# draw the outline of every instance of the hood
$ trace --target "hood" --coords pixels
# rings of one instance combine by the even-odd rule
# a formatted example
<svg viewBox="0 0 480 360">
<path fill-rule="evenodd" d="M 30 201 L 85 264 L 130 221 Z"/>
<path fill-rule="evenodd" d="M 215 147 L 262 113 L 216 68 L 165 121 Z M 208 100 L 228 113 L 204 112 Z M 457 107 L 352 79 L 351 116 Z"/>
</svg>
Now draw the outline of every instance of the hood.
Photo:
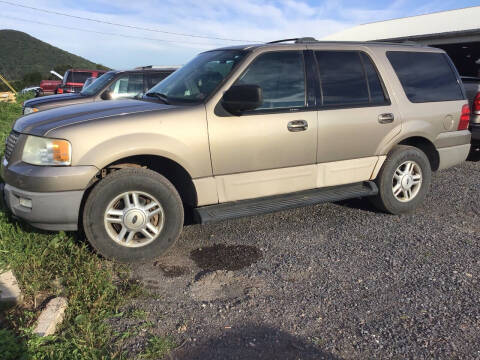
<svg viewBox="0 0 480 360">
<path fill-rule="evenodd" d="M 177 106 L 163 104 L 156 102 L 137 100 L 117 100 L 113 101 L 105 101 L 88 103 L 56 108 L 26 115 L 18 118 L 14 125 L 13 129 L 18 132 L 39 136 L 43 136 L 50 130 L 59 128 L 81 122 L 91 121 L 102 118 L 106 118 L 144 112 L 155 111 L 176 108 Z"/>
<path fill-rule="evenodd" d="M 60 102 L 67 101 L 75 99 L 82 98 L 83 96 L 79 94 L 59 94 L 57 95 L 53 95 L 40 97 L 31 99 L 24 102 L 23 106 L 34 107 L 40 105 L 44 105 L 49 104 L 55 102 Z"/>
</svg>

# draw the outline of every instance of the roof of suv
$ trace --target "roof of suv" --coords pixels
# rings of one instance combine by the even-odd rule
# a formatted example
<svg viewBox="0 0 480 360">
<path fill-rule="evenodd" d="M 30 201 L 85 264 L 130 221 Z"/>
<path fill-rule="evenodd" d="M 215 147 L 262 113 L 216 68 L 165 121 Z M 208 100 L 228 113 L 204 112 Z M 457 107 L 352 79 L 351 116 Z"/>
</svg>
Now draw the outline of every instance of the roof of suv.
<svg viewBox="0 0 480 360">
<path fill-rule="evenodd" d="M 383 46 L 414 47 L 424 48 L 429 47 L 424 45 L 412 42 L 407 42 L 399 43 L 389 42 L 357 41 L 327 41 L 317 40 L 308 36 L 303 38 L 297 38 L 278 40 L 265 43 L 261 43 L 241 45 L 237 45 L 219 48 L 214 50 L 250 50 L 254 48 L 260 48 L 274 46 L 285 46 L 287 47 L 294 44 L 317 45 L 325 45 L 338 44 L 353 45 L 376 46 Z"/>
<path fill-rule="evenodd" d="M 163 72 L 169 71 L 173 72 L 179 69 L 181 67 L 179 66 L 173 66 L 169 67 L 142 67 L 131 69 L 115 70 L 111 70 L 107 72 L 118 74 L 121 73 L 134 73 Z"/>
</svg>

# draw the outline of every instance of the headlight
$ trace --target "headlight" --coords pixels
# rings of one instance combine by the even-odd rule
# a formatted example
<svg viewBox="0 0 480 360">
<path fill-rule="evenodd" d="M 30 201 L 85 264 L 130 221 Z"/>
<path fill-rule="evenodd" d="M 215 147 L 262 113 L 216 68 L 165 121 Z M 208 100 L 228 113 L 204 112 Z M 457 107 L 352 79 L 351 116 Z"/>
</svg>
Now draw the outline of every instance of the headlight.
<svg viewBox="0 0 480 360">
<path fill-rule="evenodd" d="M 71 145 L 67 140 L 54 139 L 32 136 L 28 136 L 25 143 L 22 156 L 22 161 L 28 163 L 35 165 L 71 165 Z"/>
<path fill-rule="evenodd" d="M 38 112 L 38 108 L 32 107 L 25 107 L 23 111 L 23 114 L 26 115 L 34 112 Z"/>
</svg>

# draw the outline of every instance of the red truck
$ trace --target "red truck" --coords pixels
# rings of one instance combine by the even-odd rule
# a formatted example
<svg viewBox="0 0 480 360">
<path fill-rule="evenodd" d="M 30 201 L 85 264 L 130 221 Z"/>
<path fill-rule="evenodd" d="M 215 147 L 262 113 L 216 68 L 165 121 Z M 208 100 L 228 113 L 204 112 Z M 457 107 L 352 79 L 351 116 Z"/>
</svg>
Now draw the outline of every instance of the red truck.
<svg viewBox="0 0 480 360">
<path fill-rule="evenodd" d="M 91 77 L 96 78 L 102 75 L 107 71 L 103 70 L 95 70 L 73 69 L 68 69 L 65 73 L 63 80 L 56 90 L 56 94 L 71 93 L 79 93 L 81 90 L 86 80 Z"/>
<path fill-rule="evenodd" d="M 53 94 L 61 83 L 61 81 L 59 80 L 42 80 L 39 85 L 43 94 Z"/>
</svg>

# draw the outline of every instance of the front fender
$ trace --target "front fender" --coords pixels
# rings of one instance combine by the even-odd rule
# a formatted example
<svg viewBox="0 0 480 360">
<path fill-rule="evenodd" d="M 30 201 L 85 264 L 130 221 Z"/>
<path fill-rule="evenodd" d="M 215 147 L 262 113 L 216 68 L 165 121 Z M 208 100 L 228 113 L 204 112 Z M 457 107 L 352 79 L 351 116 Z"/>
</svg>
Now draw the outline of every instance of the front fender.
<svg viewBox="0 0 480 360">
<path fill-rule="evenodd" d="M 72 165 L 93 165 L 100 169 L 118 160 L 135 155 L 152 155 L 165 157 L 179 164 L 189 173 L 192 178 L 198 178 L 212 176 L 205 109 L 203 105 L 194 107 L 147 113 L 136 113 L 79 123 L 57 129 L 48 136 L 68 139 L 72 145 Z"/>
<path fill-rule="evenodd" d="M 139 155 L 152 155 L 165 157 L 176 162 L 184 168 L 190 175 L 203 172 L 202 166 L 199 166 L 202 161 L 201 156 L 196 156 L 188 145 L 174 138 L 163 135 L 143 133 L 135 133 L 137 134 L 124 135 L 106 140 L 97 144 L 88 151 L 82 155 L 83 156 L 75 161 L 79 164 L 94 164 L 97 168 L 101 169 L 116 161 L 127 157 Z M 212 176 L 210 171 L 204 176 Z M 207 163 L 207 169 L 211 165 Z"/>
</svg>

